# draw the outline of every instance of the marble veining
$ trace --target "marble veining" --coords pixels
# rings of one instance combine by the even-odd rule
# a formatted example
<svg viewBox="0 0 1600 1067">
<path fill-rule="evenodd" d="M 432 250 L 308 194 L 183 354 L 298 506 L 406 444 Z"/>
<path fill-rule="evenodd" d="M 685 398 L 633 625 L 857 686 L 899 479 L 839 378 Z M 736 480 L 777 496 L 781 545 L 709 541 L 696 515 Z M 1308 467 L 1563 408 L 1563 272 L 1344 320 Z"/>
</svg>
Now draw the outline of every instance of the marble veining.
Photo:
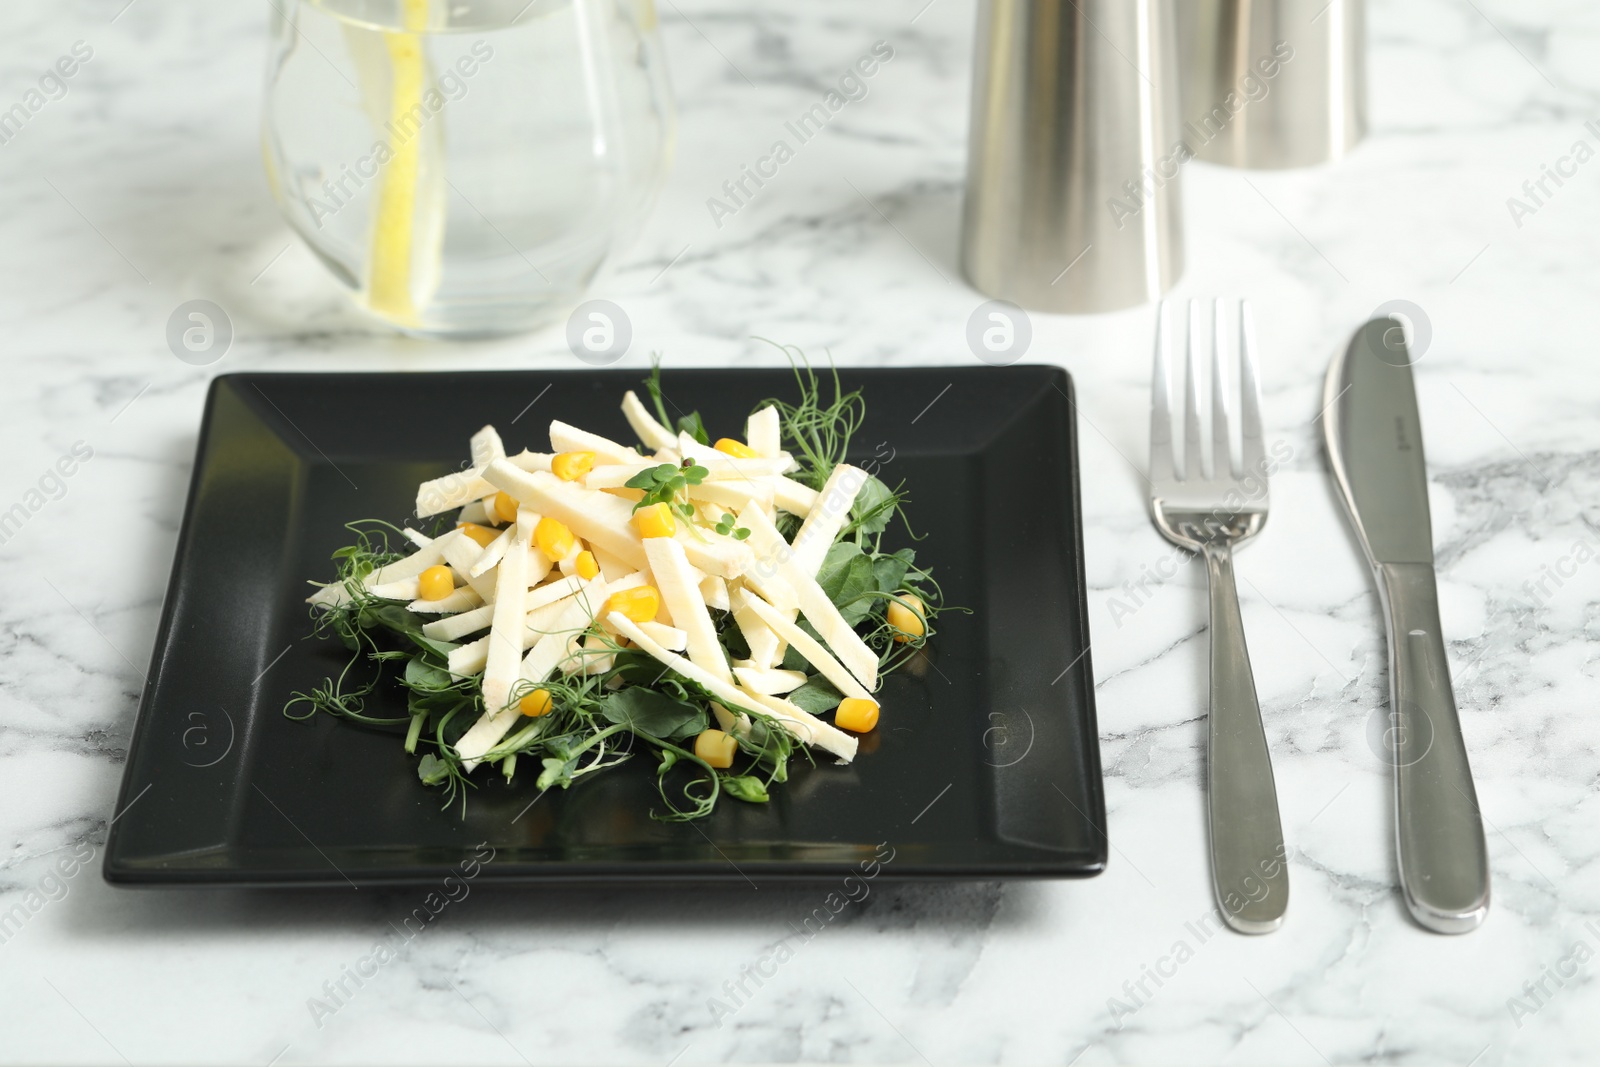
<svg viewBox="0 0 1600 1067">
<path fill-rule="evenodd" d="M 1521 216 L 1507 206 L 1600 115 L 1600 15 L 1572 4 L 1375 0 L 1371 7 L 1371 136 L 1347 161 L 1306 171 L 1244 174 L 1191 163 L 1184 172 L 1188 270 L 1175 296 L 1249 295 L 1262 337 L 1269 439 L 1287 446 L 1266 530 L 1237 560 L 1247 628 L 1290 848 L 1292 907 L 1281 933 L 1251 940 L 1216 929 L 1206 863 L 1203 779 L 1206 650 L 1204 572 L 1160 539 L 1143 515 L 1150 308 L 1086 318 L 1036 316 L 1029 360 L 1063 364 L 1077 379 L 1093 643 L 1113 853 L 1104 877 L 1073 883 L 916 887 L 880 881 L 809 938 L 794 932 L 822 901 L 818 887 L 522 894 L 474 888 L 411 938 L 402 933 L 423 891 L 288 895 L 111 891 L 98 869 L 176 538 L 205 389 L 214 373 L 236 370 L 506 368 L 570 363 L 560 331 L 470 346 L 423 345 L 377 331 L 353 311 L 279 219 L 261 175 L 256 122 L 268 5 L 66 2 L 0 12 L 11 56 L 0 111 L 79 40 L 95 55 L 0 151 L 0 322 L 5 353 L 0 506 L 39 501 L 0 548 L 0 1063 L 580 1062 L 1323 1063 L 1583 1063 L 1594 1059 L 1600 938 L 1600 716 L 1600 376 L 1594 371 L 1600 167 L 1586 165 Z M 854 363 L 969 365 L 965 320 L 984 299 L 964 284 L 957 260 L 973 13 L 971 0 L 786 5 L 683 0 L 660 11 L 682 123 L 676 168 L 642 240 L 594 289 L 634 320 L 633 367 L 658 350 L 674 365 L 777 364 L 758 334 Z M 1488 832 L 1495 891 L 1490 920 L 1472 936 L 1442 939 L 1410 924 L 1395 885 L 1388 771 L 1376 737 L 1388 685 L 1382 631 L 1370 578 L 1325 475 L 1316 421 L 1326 360 L 1366 315 L 1391 299 L 1420 307 L 1430 332 L 1418 369 L 1447 641 Z M 718 225 L 706 202 L 878 40 L 895 58 L 747 204 Z M 166 317 L 195 296 L 224 306 L 237 336 L 220 364 L 192 368 L 166 350 Z M 58 493 L 40 480 L 79 441 L 94 451 Z M 347 977 L 384 943 L 400 946 L 360 985 Z"/>
</svg>

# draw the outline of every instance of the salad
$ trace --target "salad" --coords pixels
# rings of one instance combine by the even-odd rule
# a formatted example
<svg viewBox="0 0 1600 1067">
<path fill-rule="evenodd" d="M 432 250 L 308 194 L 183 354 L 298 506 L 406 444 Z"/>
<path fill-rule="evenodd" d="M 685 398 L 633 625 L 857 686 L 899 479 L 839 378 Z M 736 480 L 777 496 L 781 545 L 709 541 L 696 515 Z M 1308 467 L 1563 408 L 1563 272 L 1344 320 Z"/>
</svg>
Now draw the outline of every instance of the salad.
<svg viewBox="0 0 1600 1067">
<path fill-rule="evenodd" d="M 548 425 L 548 450 L 510 452 L 492 425 L 470 438 L 470 466 L 418 486 L 415 526 L 366 519 L 348 524 L 354 542 L 334 552 L 338 576 L 311 595 L 315 636 L 337 636 L 353 655 L 342 671 L 308 693 L 296 692 L 284 713 L 302 720 L 322 712 L 401 734 L 424 785 L 444 787 L 446 806 L 461 798 L 485 765 L 511 780 L 531 771 L 540 790 L 562 787 L 633 758 L 651 756 L 667 820 L 706 816 L 723 796 L 760 804 L 788 775 L 790 759 L 820 752 L 845 764 L 856 758 L 859 736 L 878 728 L 880 680 L 926 647 L 943 598 L 909 546 L 887 551 L 882 543 L 908 498 L 879 479 L 876 465 L 843 462 L 866 409 L 861 392 L 844 392 L 835 373 L 828 404 L 814 370 L 797 364 L 798 403 L 770 400 L 750 413 L 740 438 L 711 437 L 697 411 L 670 420 L 657 366 L 644 384 L 651 404 L 628 390 L 620 407 L 640 444 L 620 443 L 556 419 Z M 407 715 L 395 718 L 366 714 L 366 699 L 382 684 L 407 690 Z"/>
</svg>

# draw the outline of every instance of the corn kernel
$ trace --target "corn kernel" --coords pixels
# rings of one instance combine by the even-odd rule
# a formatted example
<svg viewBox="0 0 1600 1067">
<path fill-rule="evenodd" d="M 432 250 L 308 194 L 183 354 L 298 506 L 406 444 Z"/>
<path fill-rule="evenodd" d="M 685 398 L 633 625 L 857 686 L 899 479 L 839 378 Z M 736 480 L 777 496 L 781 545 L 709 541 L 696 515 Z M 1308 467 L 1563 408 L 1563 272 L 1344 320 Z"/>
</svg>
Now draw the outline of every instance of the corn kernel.
<svg viewBox="0 0 1600 1067">
<path fill-rule="evenodd" d="M 731 767 L 737 751 L 737 741 L 733 736 L 718 729 L 706 729 L 696 736 L 694 748 L 695 755 L 713 768 L 724 769 Z"/>
<path fill-rule="evenodd" d="M 454 576 L 450 567 L 443 565 L 435 565 L 424 570 L 419 577 L 419 598 L 428 601 L 439 601 L 450 595 L 454 589 Z"/>
<path fill-rule="evenodd" d="M 551 459 L 551 471 L 563 481 L 576 481 L 582 479 L 593 468 L 596 458 L 595 453 L 587 451 L 557 453 Z"/>
<path fill-rule="evenodd" d="M 879 716 L 879 705 L 871 699 L 857 698 L 843 698 L 835 713 L 834 722 L 837 727 L 859 733 L 871 732 L 877 724 Z"/>
<path fill-rule="evenodd" d="M 542 517 L 534 530 L 534 544 L 553 562 L 558 562 L 570 552 L 574 543 L 574 536 L 568 527 L 559 521 L 549 517 Z"/>
<path fill-rule="evenodd" d="M 595 578 L 601 571 L 591 551 L 583 551 L 576 557 L 575 568 L 578 576 L 586 581 Z"/>
<path fill-rule="evenodd" d="M 519 708 L 522 715 L 529 717 L 540 717 L 549 713 L 553 707 L 553 698 L 548 690 L 542 688 L 534 690 L 520 699 Z"/>
<path fill-rule="evenodd" d="M 889 626 L 898 631 L 894 638 L 896 642 L 903 643 L 914 637 L 921 637 L 926 633 L 925 616 L 925 608 L 919 597 L 906 593 L 898 593 L 899 601 L 890 601 L 886 611 L 886 616 Z"/>
<path fill-rule="evenodd" d="M 713 448 L 735 458 L 746 459 L 759 458 L 759 453 L 742 442 L 729 438 L 721 438 L 716 441 Z"/>
<path fill-rule="evenodd" d="M 493 507 L 495 515 L 501 522 L 506 523 L 514 522 L 517 518 L 518 502 L 506 492 L 501 491 L 497 493 L 493 499 Z"/>
<path fill-rule="evenodd" d="M 461 523 L 460 527 L 467 537 L 481 546 L 486 547 L 499 536 L 498 532 L 492 529 L 472 523 Z"/>
<path fill-rule="evenodd" d="M 649 585 L 642 585 L 614 593 L 609 596 L 601 612 L 602 620 L 614 612 L 619 612 L 634 622 L 648 622 L 654 619 L 660 607 L 660 597 L 656 588 Z"/>
<path fill-rule="evenodd" d="M 672 537 L 676 529 L 676 521 L 666 502 L 661 502 L 641 508 L 634 513 L 633 518 L 641 537 Z"/>
</svg>

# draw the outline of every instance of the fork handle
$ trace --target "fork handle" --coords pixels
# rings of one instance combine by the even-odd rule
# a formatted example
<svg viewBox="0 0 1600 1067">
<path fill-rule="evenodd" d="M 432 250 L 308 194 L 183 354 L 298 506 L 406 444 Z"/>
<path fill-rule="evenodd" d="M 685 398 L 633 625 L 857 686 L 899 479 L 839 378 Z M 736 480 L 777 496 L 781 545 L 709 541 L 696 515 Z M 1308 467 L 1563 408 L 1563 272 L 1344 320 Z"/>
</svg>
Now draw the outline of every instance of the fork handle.
<svg viewBox="0 0 1600 1067">
<path fill-rule="evenodd" d="M 1398 862 L 1406 902 L 1414 918 L 1425 928 L 1442 933 L 1462 933 L 1476 928 L 1488 912 L 1490 889 L 1486 844 L 1476 795 L 1453 692 L 1439 620 L 1436 581 L 1431 563 L 1385 563 L 1377 565 L 1378 584 L 1387 614 L 1391 671 L 1391 726 L 1388 731 L 1394 768 Z"/>
<path fill-rule="evenodd" d="M 1230 927 L 1242 933 L 1268 933 L 1280 926 L 1288 903 L 1287 857 L 1281 827 L 1274 778 L 1260 714 L 1237 595 L 1230 544 L 1204 544 L 1210 591 L 1210 685 L 1208 799 L 1214 894 L 1223 917 Z"/>
</svg>

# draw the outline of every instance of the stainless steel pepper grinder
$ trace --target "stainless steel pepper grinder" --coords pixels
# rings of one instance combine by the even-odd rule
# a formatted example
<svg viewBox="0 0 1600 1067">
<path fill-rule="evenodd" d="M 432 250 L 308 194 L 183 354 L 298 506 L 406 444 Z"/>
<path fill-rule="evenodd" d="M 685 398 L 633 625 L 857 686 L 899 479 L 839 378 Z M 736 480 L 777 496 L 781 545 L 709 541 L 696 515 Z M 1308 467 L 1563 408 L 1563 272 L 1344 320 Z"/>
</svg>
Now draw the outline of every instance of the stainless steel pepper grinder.
<svg viewBox="0 0 1600 1067">
<path fill-rule="evenodd" d="M 962 251 L 963 267 L 973 285 L 988 295 L 1037 311 L 1075 313 L 1110 311 L 1155 300 L 1178 280 L 1183 260 L 1179 170 L 1189 155 L 1181 140 L 1172 0 L 979 0 Z"/>
</svg>

